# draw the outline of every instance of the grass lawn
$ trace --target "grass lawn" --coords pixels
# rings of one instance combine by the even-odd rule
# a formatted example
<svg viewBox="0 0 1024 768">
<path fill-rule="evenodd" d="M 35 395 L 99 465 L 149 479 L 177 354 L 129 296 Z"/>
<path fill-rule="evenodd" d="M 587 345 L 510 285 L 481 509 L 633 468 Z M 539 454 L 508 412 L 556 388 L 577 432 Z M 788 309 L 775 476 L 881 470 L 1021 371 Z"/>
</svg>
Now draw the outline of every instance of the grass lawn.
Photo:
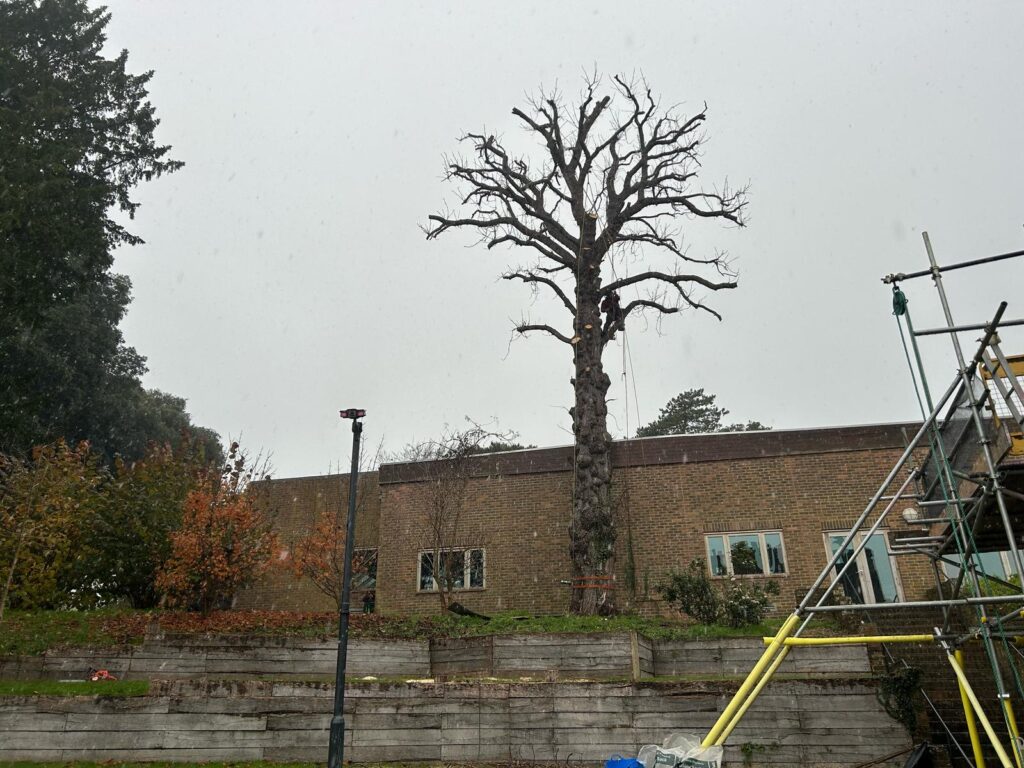
<svg viewBox="0 0 1024 768">
<path fill-rule="evenodd" d="M 196 613 L 102 609 L 91 611 L 9 611 L 0 625 L 0 655 L 39 655 L 50 649 L 80 646 L 108 647 L 141 643 L 148 626 L 158 621 L 162 632 L 190 634 L 244 634 L 286 636 L 327 639 L 336 637 L 337 621 L 335 614 L 261 611 L 218 611 L 205 616 Z M 721 626 L 704 626 L 675 620 L 634 616 L 526 616 L 515 613 L 504 613 L 487 620 L 451 615 L 407 617 L 353 614 L 351 624 L 352 638 L 413 639 L 428 637 L 464 637 L 516 633 L 531 634 L 617 632 L 635 630 L 653 639 L 690 639 L 771 635 L 777 631 L 782 620 L 769 620 L 759 625 L 737 629 Z"/>
<path fill-rule="evenodd" d="M 87 645 L 110 646 L 131 642 L 135 639 L 133 629 L 123 625 L 123 618 L 132 613 L 124 610 L 101 609 L 94 611 L 8 611 L 0 628 L 0 655 L 38 655 L 49 649 L 64 646 L 83 646 Z M 138 636 L 141 641 L 141 631 Z"/>
<path fill-rule="evenodd" d="M 56 696 L 99 695 L 121 697 L 143 696 L 147 694 L 149 689 L 149 680 L 64 682 L 48 680 L 40 681 L 0 681 L 0 696 L 52 695 Z"/>
</svg>

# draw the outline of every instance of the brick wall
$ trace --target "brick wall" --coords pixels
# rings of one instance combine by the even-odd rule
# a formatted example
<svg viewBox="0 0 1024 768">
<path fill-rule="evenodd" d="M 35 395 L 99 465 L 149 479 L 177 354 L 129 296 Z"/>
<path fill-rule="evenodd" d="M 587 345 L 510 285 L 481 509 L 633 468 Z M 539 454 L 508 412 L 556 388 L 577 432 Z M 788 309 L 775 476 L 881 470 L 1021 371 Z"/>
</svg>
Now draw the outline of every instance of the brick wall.
<svg viewBox="0 0 1024 768">
<path fill-rule="evenodd" d="M 459 591 L 454 598 L 465 606 L 481 613 L 516 610 L 532 613 L 562 613 L 567 608 L 568 588 L 559 582 L 570 577 L 567 548 L 571 478 L 568 472 L 472 477 L 466 490 L 464 511 L 452 546 L 485 549 L 485 589 Z M 432 613 L 442 610 L 437 593 L 417 591 L 418 552 L 430 546 L 423 510 L 422 483 L 381 483 L 381 535 L 378 562 L 377 606 L 380 611 L 391 613 Z"/>
<path fill-rule="evenodd" d="M 318 590 L 309 580 L 296 578 L 287 566 L 291 551 L 297 542 L 309 533 L 317 516 L 324 513 L 337 516 L 344 527 L 348 508 L 349 481 L 347 475 L 330 475 L 266 481 L 260 490 L 263 509 L 273 521 L 283 547 L 274 566 L 255 584 L 239 593 L 235 602 L 235 608 L 246 609 L 319 611 L 335 609 L 334 602 Z M 357 491 L 357 518 L 355 547 L 376 547 L 379 537 L 380 496 L 376 471 L 360 475 Z M 354 609 L 359 611 L 359 597 L 354 598 Z"/>
<path fill-rule="evenodd" d="M 804 594 L 827 562 L 826 531 L 847 532 L 898 458 L 901 449 L 881 448 L 872 450 L 860 450 L 644 467 L 618 471 L 618 483 L 628 489 L 628 512 L 622 513 L 617 544 L 617 572 L 619 584 L 625 584 L 626 547 L 632 538 L 636 591 L 635 597 L 622 588 L 620 603 L 656 611 L 660 609 L 656 586 L 669 570 L 682 568 L 694 558 L 706 558 L 705 534 L 751 531 L 781 531 L 788 574 L 772 578 L 780 585 L 779 608 L 787 612 Z M 926 562 L 904 557 L 896 563 L 905 598 L 916 600 L 932 581 Z M 899 530 L 906 527 L 897 511 L 886 519 L 887 528 Z"/>
<path fill-rule="evenodd" d="M 899 457 L 916 428 L 913 424 L 859 427 L 663 437 L 615 443 L 614 454 L 618 526 L 615 565 L 616 602 L 622 607 L 652 614 L 665 611 L 656 589 L 668 573 L 705 554 L 705 534 L 750 531 L 782 531 L 788 574 L 774 578 L 780 583 L 779 612 L 789 611 L 827 562 L 825 531 L 847 531 Z M 563 447 L 483 455 L 474 460 L 455 546 L 486 550 L 486 587 L 456 592 L 455 600 L 481 613 L 513 610 L 528 613 L 562 613 L 568 606 L 570 569 L 567 542 L 572 493 L 572 448 Z M 437 594 L 417 592 L 418 552 L 428 547 L 424 521 L 424 466 L 416 463 L 384 464 L 378 476 L 368 477 L 365 511 L 361 512 L 357 546 L 378 546 L 377 609 L 387 613 L 430 613 L 442 610 Z M 285 537 L 298 535 L 313 517 L 313 504 L 337 504 L 345 478 L 325 477 L 275 481 L 271 504 Z M 308 586 L 283 574 L 273 574 L 241 596 L 240 607 L 312 608 L 326 604 Z M 923 558 L 898 558 L 897 573 L 906 599 L 918 599 L 934 580 Z M 902 502 L 886 524 L 889 529 L 903 529 Z M 626 578 L 631 542 L 634 579 Z"/>
</svg>

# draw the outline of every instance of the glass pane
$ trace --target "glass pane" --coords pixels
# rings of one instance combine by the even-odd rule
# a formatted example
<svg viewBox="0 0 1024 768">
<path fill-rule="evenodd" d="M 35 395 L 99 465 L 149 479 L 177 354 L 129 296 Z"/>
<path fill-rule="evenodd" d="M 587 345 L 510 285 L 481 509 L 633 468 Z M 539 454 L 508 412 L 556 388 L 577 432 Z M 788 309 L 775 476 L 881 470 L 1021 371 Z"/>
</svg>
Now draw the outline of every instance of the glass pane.
<svg viewBox="0 0 1024 768">
<path fill-rule="evenodd" d="M 422 591 L 429 591 L 434 589 L 433 578 L 433 553 L 422 553 L 420 557 L 419 580 L 419 589 Z"/>
<path fill-rule="evenodd" d="M 730 557 L 733 571 L 736 575 L 759 574 L 764 573 L 759 537 L 755 534 L 729 535 Z"/>
<path fill-rule="evenodd" d="M 444 585 L 446 589 L 462 589 L 465 585 L 465 563 L 464 552 L 460 551 L 442 553 L 442 565 L 441 576 L 444 581 Z"/>
<path fill-rule="evenodd" d="M 876 534 L 871 537 L 864 551 L 866 562 L 867 571 L 874 594 L 875 602 L 896 602 L 898 598 L 894 573 L 887 549 L 884 535 Z"/>
<path fill-rule="evenodd" d="M 781 574 L 786 572 L 784 554 L 782 544 L 781 534 L 775 533 L 768 533 L 764 535 L 765 548 L 767 553 L 768 572 L 774 574 Z"/>
<path fill-rule="evenodd" d="M 975 562 L 979 579 L 989 576 L 1006 580 L 1007 572 L 1003 559 L 1003 553 L 995 552 L 977 553 Z M 960 568 L 950 563 L 944 563 L 944 569 L 947 577 L 952 580 L 957 578 Z M 954 559 L 960 560 L 960 555 L 953 555 Z M 980 564 L 977 559 L 980 558 Z"/>
<path fill-rule="evenodd" d="M 483 550 L 470 550 L 470 561 L 469 568 L 470 572 L 469 579 L 469 586 L 480 588 L 484 587 L 484 555 Z"/>
<path fill-rule="evenodd" d="M 362 549 L 353 551 L 352 578 L 352 590 L 367 590 L 374 589 L 376 585 L 377 555 L 377 549 Z"/>
<path fill-rule="evenodd" d="M 855 560 L 841 580 L 840 585 L 848 599 L 854 604 L 861 604 L 866 603 L 861 585 L 858 565 Z M 835 565 L 837 575 L 850 559 L 853 553 L 853 546 L 848 546 Z M 846 536 L 841 535 L 830 536 L 830 550 L 834 556 Z"/>
<path fill-rule="evenodd" d="M 1007 576 L 1003 561 L 1001 552 L 984 552 L 976 555 L 980 560 L 980 565 L 975 559 L 975 564 L 981 569 L 977 572 L 979 576 L 983 575 L 992 576 L 1005 580 Z"/>
<path fill-rule="evenodd" d="M 728 575 L 724 547 L 723 537 L 719 536 L 707 537 L 708 557 L 708 561 L 711 574 L 715 576 L 724 576 Z"/>
</svg>

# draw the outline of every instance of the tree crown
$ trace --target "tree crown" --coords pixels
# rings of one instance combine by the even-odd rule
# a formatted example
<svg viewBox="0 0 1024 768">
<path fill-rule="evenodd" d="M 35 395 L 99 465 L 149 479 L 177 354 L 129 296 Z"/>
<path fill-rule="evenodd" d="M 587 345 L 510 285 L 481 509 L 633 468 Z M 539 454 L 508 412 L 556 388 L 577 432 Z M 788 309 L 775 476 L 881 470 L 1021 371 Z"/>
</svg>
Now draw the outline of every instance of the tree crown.
<svg viewBox="0 0 1024 768">
<path fill-rule="evenodd" d="M 557 92 L 543 93 L 512 113 L 541 148 L 536 158 L 517 155 L 507 149 L 500 138 L 486 133 L 466 133 L 460 141 L 471 149 L 469 156 L 446 156 L 446 178 L 459 189 L 458 209 L 431 215 L 425 232 L 431 240 L 451 229 L 474 229 L 489 249 L 501 245 L 533 250 L 535 264 L 510 269 L 502 277 L 550 290 L 575 319 L 581 302 L 596 303 L 627 288 L 635 288 L 636 297 L 623 304 L 620 323 L 633 313 L 673 314 L 690 307 L 721 317 L 701 300 L 699 293 L 736 287 L 735 275 L 724 252 L 695 257 L 682 243 L 679 221 L 698 218 L 719 219 L 742 226 L 746 201 L 744 189 L 707 190 L 697 185 L 707 107 L 689 116 L 661 105 L 645 81 L 613 77 L 610 93 L 601 94 L 603 84 L 596 76 L 587 79 L 577 108 L 568 108 Z M 582 296 L 578 284 L 584 261 L 586 269 L 603 269 L 599 288 Z M 541 330 L 571 345 L 574 335 L 524 320 L 515 327 L 519 333 Z M 583 231 L 588 217 L 598 222 L 593 254 L 583 254 Z M 629 275 L 627 256 L 644 257 L 650 266 Z"/>
<path fill-rule="evenodd" d="M 683 392 L 675 396 L 660 410 L 658 418 L 637 430 L 636 437 L 742 431 L 758 431 L 771 429 L 759 421 L 751 420 L 745 423 L 722 424 L 722 420 L 730 411 L 716 406 L 716 395 L 707 392 L 702 388 L 695 388 Z"/>
</svg>

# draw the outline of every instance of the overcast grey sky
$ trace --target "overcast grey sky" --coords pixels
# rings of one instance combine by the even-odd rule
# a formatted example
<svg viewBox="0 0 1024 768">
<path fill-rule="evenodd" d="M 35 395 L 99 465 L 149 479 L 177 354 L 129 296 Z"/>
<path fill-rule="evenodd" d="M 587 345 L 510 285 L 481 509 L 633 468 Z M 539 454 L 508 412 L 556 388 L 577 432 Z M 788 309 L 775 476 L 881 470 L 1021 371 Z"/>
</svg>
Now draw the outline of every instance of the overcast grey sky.
<svg viewBox="0 0 1024 768">
<path fill-rule="evenodd" d="M 545 445 L 568 443 L 571 361 L 564 346 L 543 336 L 509 343 L 511 325 L 523 314 L 567 328 L 565 310 L 497 277 L 514 257 L 472 245 L 469 234 L 427 242 L 418 228 L 450 193 L 442 181 L 441 154 L 454 150 L 459 132 L 481 128 L 520 142 L 510 110 L 542 84 L 576 97 L 584 68 L 607 74 L 642 72 L 663 101 L 691 110 L 710 105 L 704 183 L 750 182 L 749 226 L 741 230 L 701 221 L 686 224 L 686 239 L 697 252 L 726 247 L 740 272 L 740 289 L 709 298 L 725 321 L 692 313 L 666 318 L 659 331 L 631 322 L 628 429 L 651 420 L 671 395 L 704 386 L 739 420 L 758 419 L 779 428 L 882 422 L 916 417 L 916 405 L 882 274 L 926 267 L 920 232 L 929 231 L 941 263 L 1021 249 L 1024 110 L 1023 4 L 1015 3 L 558 2 L 243 2 L 118 0 L 111 3 L 110 48 L 127 48 L 132 71 L 155 69 L 150 96 L 162 121 L 158 136 L 187 167 L 141 188 L 136 230 L 148 244 L 119 252 L 116 268 L 132 277 L 135 298 L 123 326 L 127 340 L 149 359 L 145 384 L 186 397 L 195 421 L 272 451 L 278 476 L 321 473 L 347 456 L 351 433 L 336 415 L 340 407 L 365 407 L 367 438 L 395 448 L 472 417 L 519 431 L 524 442 Z M 948 276 L 957 321 L 983 321 L 1006 298 L 1011 316 L 1024 317 L 1024 259 Z M 627 430 L 620 336 L 605 358 L 612 379 L 611 428 L 617 438 Z M 934 387 L 942 391 L 956 370 L 946 338 L 923 340 Z M 941 322 L 930 280 L 905 284 L 918 327 Z M 1024 353 L 1024 333 L 1006 332 L 1006 351 Z"/>
</svg>

